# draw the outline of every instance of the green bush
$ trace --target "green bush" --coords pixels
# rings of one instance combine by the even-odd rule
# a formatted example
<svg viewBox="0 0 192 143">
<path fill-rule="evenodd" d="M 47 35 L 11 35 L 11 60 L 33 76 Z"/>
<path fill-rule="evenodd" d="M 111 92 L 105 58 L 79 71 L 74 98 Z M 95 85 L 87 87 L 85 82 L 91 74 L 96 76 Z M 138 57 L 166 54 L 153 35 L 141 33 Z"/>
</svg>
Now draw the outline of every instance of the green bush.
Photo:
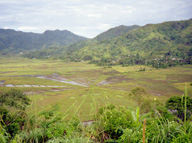
<svg viewBox="0 0 192 143">
<path fill-rule="evenodd" d="M 164 120 L 168 119 L 169 121 L 173 121 L 174 118 L 172 114 L 170 114 L 172 113 L 168 111 L 166 107 L 162 106 L 157 106 L 157 107 L 156 111 L 153 111 L 157 113 L 155 113 L 157 117 L 158 116 L 161 117 L 159 118 Z"/>
<path fill-rule="evenodd" d="M 170 98 L 166 103 L 166 108 L 174 115 L 175 115 L 183 121 L 184 121 L 185 111 L 185 98 L 184 96 L 180 97 L 178 96 L 174 96 Z M 188 96 L 186 96 L 186 119 L 190 119 L 190 118 L 192 114 L 192 99 Z"/>
<path fill-rule="evenodd" d="M 8 142 L 9 134 L 10 133 L 7 133 L 5 128 L 3 127 L 1 123 L 0 124 L 0 142 L 3 143 L 7 143 Z M 1 117 L 0 116 L 0 118 L 1 118 Z"/>
<path fill-rule="evenodd" d="M 180 134 L 182 129 L 182 125 L 181 125 L 178 123 L 174 121 L 164 120 L 159 120 L 158 118 L 156 119 L 152 119 L 152 120 L 147 122 L 146 135 L 148 142 L 170 142 Z"/>
<path fill-rule="evenodd" d="M 0 95 L 0 118 L 1 116 L 0 124 L 4 125 L 4 128 L 9 135 L 10 135 L 9 139 L 19 133 L 24 125 L 25 125 L 27 119 L 27 115 L 25 112 L 25 107 L 29 105 L 31 100 L 22 92 L 19 90 L 12 89 L 7 92 Z M 15 112 L 13 113 L 8 111 L 13 108 Z"/>
<path fill-rule="evenodd" d="M 123 107 L 117 107 L 113 105 L 108 105 L 108 106 L 100 108 L 99 109 L 97 116 L 98 123 L 97 123 L 100 130 L 106 133 L 108 133 L 111 138 L 118 138 L 123 134 L 122 129 L 129 128 L 130 128 L 136 125 L 135 124 L 132 116 L 130 111 L 129 111 Z"/>
<path fill-rule="evenodd" d="M 141 131 L 143 131 L 141 127 L 138 127 L 140 128 L 133 130 L 135 129 L 131 129 L 127 128 L 124 130 L 123 131 L 123 135 L 120 137 L 119 142 L 128 143 L 136 143 L 141 142 L 142 138 L 142 136 L 143 132 Z"/>
</svg>

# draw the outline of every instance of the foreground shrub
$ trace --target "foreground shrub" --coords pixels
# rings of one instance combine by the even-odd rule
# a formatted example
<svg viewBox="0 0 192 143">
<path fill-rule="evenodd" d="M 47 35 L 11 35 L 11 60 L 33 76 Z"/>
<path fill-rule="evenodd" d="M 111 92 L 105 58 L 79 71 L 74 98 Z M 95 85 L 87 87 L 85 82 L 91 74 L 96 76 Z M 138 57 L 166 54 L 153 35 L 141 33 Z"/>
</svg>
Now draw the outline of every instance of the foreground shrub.
<svg viewBox="0 0 192 143">
<path fill-rule="evenodd" d="M 99 129 L 105 133 L 107 133 L 108 134 L 110 138 L 118 138 L 123 134 L 122 129 L 129 128 L 133 127 L 135 125 L 130 111 L 126 110 L 125 107 L 117 107 L 113 105 L 108 105 L 108 106 L 100 108 L 97 115 L 98 125 Z"/>
<path fill-rule="evenodd" d="M 4 93 L 3 92 L 0 96 L 0 124 L 3 125 L 3 126 L 7 133 L 6 136 L 10 139 L 12 138 L 19 133 L 24 126 L 26 122 L 27 118 L 27 114 L 25 112 L 26 107 L 29 105 L 30 105 L 31 100 L 22 92 L 19 90 L 12 89 Z M 14 110 L 15 112 L 13 113 L 9 111 Z"/>
<path fill-rule="evenodd" d="M 184 121 L 185 114 L 186 112 L 186 121 L 188 118 L 189 120 L 192 114 L 192 100 L 189 96 L 183 97 L 185 96 L 180 97 L 178 96 L 174 96 L 170 98 L 166 103 L 166 108 L 174 115 L 175 115 L 183 121 Z M 185 105 L 185 101 L 186 99 L 186 103 Z M 185 106 L 186 104 L 186 108 Z"/>
<path fill-rule="evenodd" d="M 120 137 L 119 142 L 128 143 L 136 143 L 141 141 L 142 139 L 142 131 L 143 133 L 141 126 L 136 129 L 131 129 L 127 128 L 124 130 L 123 131 L 123 135 Z"/>
<path fill-rule="evenodd" d="M 68 122 L 64 122 L 61 117 L 61 113 L 59 111 L 59 107 L 58 105 L 54 105 L 51 110 L 44 111 L 40 113 L 38 117 L 39 117 L 37 125 L 35 126 L 31 129 L 27 129 L 23 131 L 19 134 L 18 135 L 20 139 L 21 140 L 25 142 L 47 142 L 47 141 L 51 142 L 58 141 L 58 142 L 63 140 L 66 138 L 70 139 L 72 135 L 76 132 L 81 132 L 82 130 L 81 131 L 82 125 L 81 127 L 80 122 L 78 119 L 74 118 L 70 121 Z"/>
</svg>

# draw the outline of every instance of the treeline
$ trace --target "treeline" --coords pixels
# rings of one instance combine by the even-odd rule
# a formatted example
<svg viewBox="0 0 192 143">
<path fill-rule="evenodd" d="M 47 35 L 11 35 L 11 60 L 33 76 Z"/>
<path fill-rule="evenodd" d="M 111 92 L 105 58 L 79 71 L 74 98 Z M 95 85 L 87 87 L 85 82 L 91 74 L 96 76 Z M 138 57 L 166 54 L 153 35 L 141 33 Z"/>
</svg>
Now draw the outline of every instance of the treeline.
<svg viewBox="0 0 192 143">
<path fill-rule="evenodd" d="M 50 48 L 44 48 L 38 51 L 37 51 L 26 53 L 22 56 L 32 59 L 61 59 L 65 61 L 76 62 L 89 61 L 90 64 L 96 64 L 99 66 L 111 66 L 120 65 L 124 66 L 139 65 L 145 65 L 154 67 L 158 69 L 159 68 L 166 68 L 178 65 L 192 64 L 192 48 L 179 48 L 176 50 L 170 50 L 166 52 L 160 56 L 157 56 L 158 52 L 150 52 L 148 55 L 144 56 L 138 53 L 134 54 L 130 54 L 118 56 L 114 56 L 110 55 L 105 57 L 100 56 L 99 58 L 95 59 L 95 57 L 91 55 L 86 55 L 82 57 L 78 57 L 78 55 L 71 55 L 71 52 L 68 52 L 68 49 L 65 47 L 56 47 L 58 48 L 52 47 L 48 47 Z M 69 54 L 64 54 L 67 52 Z"/>
<path fill-rule="evenodd" d="M 151 52 L 149 56 L 145 57 L 140 56 L 139 53 L 135 54 L 123 55 L 119 58 L 110 57 L 108 58 L 101 58 L 101 60 L 92 60 L 93 58 L 89 55 L 84 56 L 89 58 L 85 58 L 82 60 L 90 60 L 91 65 L 92 64 L 96 64 L 99 66 L 112 66 L 119 65 L 126 66 L 141 65 L 145 65 L 154 67 L 158 69 L 159 68 L 165 68 L 172 67 L 178 65 L 192 64 L 192 48 L 182 53 L 180 53 L 172 51 L 171 50 L 164 54 L 160 57 L 159 58 L 155 58 L 155 56 L 153 56 L 153 52 Z"/>
</svg>

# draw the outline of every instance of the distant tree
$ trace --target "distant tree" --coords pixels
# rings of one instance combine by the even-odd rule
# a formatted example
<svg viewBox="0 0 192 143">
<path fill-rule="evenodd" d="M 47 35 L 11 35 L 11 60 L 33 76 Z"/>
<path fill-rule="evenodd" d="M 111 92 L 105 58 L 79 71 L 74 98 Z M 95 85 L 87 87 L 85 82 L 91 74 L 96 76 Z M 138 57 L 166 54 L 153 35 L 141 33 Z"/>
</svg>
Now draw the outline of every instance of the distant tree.
<svg viewBox="0 0 192 143">
<path fill-rule="evenodd" d="M 83 59 L 83 60 L 87 61 L 85 60 L 92 60 L 93 59 L 91 55 L 85 55 Z"/>
<path fill-rule="evenodd" d="M 143 95 L 146 94 L 146 90 L 144 88 L 140 87 L 135 87 L 137 88 L 132 89 L 130 93 L 129 92 L 129 96 L 131 96 L 137 100 L 139 106 L 140 106 L 142 101 L 143 101 Z"/>
<path fill-rule="evenodd" d="M 143 94 L 146 94 L 146 92 L 144 88 L 140 87 L 135 87 L 137 88 L 132 89 L 130 95 L 135 96 L 139 96 Z"/>
</svg>

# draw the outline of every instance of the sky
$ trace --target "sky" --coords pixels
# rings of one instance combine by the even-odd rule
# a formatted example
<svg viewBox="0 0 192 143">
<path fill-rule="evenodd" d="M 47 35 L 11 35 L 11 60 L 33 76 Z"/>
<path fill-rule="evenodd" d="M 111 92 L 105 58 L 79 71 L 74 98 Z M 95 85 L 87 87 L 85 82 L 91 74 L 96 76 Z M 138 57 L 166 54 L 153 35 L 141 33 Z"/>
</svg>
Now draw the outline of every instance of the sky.
<svg viewBox="0 0 192 143">
<path fill-rule="evenodd" d="M 46 30 L 68 30 L 74 33 L 88 38 L 92 38 L 105 31 L 113 27 L 121 25 L 126 25 L 128 26 L 136 24 L 142 26 L 149 23 L 161 23 L 166 21 L 170 21 L 185 20 L 192 18 L 192 0 L 0 0 L 0 28 L 7 29 L 13 29 L 17 31 L 31 32 L 38 33 L 42 33 Z"/>
</svg>

